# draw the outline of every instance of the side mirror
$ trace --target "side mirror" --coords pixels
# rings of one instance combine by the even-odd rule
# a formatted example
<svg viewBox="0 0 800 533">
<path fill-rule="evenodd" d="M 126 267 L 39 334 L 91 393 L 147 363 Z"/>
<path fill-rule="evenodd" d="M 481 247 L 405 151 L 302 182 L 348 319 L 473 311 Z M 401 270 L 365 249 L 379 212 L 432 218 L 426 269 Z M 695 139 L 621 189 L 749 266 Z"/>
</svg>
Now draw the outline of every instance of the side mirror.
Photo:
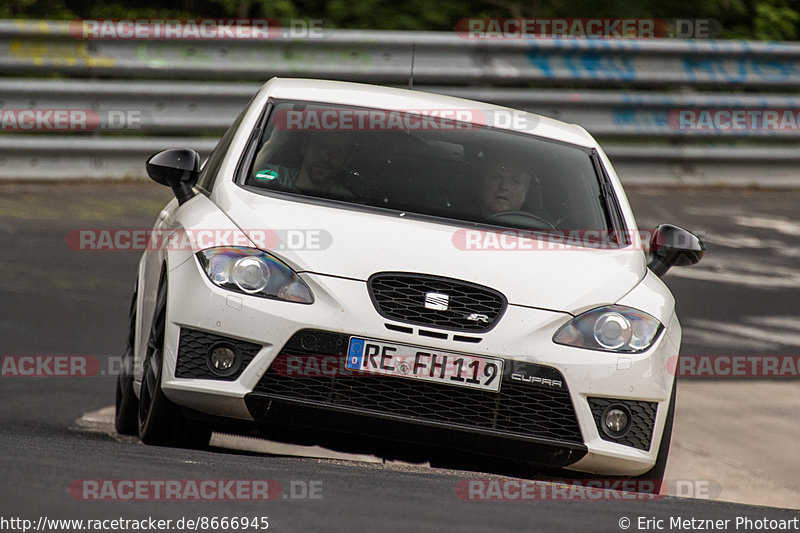
<svg viewBox="0 0 800 533">
<path fill-rule="evenodd" d="M 193 187 L 197 182 L 200 169 L 200 157 L 196 151 L 188 149 L 171 149 L 157 153 L 146 161 L 146 170 L 149 176 L 157 183 L 171 187 L 179 203 L 183 204 L 194 196 Z"/>
<path fill-rule="evenodd" d="M 686 230 L 670 224 L 662 224 L 656 228 L 650 240 L 650 251 L 651 259 L 648 266 L 657 276 L 661 277 L 673 266 L 686 266 L 698 263 L 704 255 L 705 245 L 698 237 Z"/>
</svg>

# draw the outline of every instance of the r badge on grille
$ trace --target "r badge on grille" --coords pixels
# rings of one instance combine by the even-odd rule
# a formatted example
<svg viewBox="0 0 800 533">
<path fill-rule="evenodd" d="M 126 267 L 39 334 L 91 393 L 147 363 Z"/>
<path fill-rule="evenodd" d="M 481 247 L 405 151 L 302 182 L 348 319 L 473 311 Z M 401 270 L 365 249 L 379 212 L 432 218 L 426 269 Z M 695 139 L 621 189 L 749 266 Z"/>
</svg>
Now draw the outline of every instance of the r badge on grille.
<svg viewBox="0 0 800 533">
<path fill-rule="evenodd" d="M 487 315 L 483 314 L 476 313 L 472 313 L 466 316 L 466 320 L 470 321 L 479 322 L 487 324 L 489 323 L 489 318 Z"/>
<path fill-rule="evenodd" d="M 449 307 L 449 295 L 441 293 L 429 292 L 425 294 L 425 298 L 424 307 L 432 310 L 447 311 Z"/>
</svg>

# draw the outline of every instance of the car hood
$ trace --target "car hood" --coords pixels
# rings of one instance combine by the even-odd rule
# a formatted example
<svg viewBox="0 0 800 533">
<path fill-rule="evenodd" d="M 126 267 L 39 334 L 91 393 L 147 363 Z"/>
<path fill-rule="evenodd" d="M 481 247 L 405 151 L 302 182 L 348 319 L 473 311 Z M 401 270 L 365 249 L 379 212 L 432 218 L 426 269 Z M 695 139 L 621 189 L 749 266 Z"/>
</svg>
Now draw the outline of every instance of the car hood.
<svg viewBox="0 0 800 533">
<path fill-rule="evenodd" d="M 255 241 L 260 247 L 275 254 L 297 271 L 365 280 L 379 271 L 415 272 L 460 279 L 490 287 L 502 292 L 511 304 L 575 313 L 597 306 L 616 302 L 630 291 L 644 278 L 646 267 L 644 254 L 634 246 L 623 249 L 589 249 L 581 247 L 533 246 L 537 241 L 527 240 L 527 246 L 515 237 L 506 240 L 500 249 L 465 249 L 465 232 L 469 231 L 473 237 L 487 233 L 398 214 L 390 214 L 296 201 L 253 193 L 234 185 L 220 202 L 220 207 L 239 228 L 251 235 L 268 235 L 263 244 Z M 481 240 L 490 244 L 498 241 Z"/>
</svg>

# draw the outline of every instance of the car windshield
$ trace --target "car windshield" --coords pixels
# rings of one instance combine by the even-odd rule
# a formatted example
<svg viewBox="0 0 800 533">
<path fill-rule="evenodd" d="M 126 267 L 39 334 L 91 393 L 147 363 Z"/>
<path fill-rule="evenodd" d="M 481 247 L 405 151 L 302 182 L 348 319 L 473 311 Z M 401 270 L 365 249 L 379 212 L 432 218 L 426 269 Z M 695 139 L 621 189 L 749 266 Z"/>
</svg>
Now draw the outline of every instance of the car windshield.
<svg viewBox="0 0 800 533">
<path fill-rule="evenodd" d="M 273 101 L 273 107 L 262 135 L 253 151 L 244 184 L 255 187 L 400 212 L 458 221 L 532 230 L 608 230 L 610 217 L 590 149 L 475 123 L 454 120 L 453 116 L 367 109 L 308 102 Z"/>
</svg>

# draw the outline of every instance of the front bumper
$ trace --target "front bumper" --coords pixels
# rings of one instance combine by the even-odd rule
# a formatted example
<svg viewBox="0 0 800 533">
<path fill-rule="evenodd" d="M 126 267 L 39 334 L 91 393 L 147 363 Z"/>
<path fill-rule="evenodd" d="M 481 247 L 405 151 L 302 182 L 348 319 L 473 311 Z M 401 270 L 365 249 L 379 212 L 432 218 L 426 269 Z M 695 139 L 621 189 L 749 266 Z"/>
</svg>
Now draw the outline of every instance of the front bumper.
<svg viewBox="0 0 800 533">
<path fill-rule="evenodd" d="M 465 446 L 476 452 L 520 458 L 605 475 L 638 475 L 650 469 L 655 460 L 667 411 L 673 377 L 667 370 L 667 359 L 678 354 L 679 327 L 674 315 L 654 346 L 645 354 L 617 355 L 556 345 L 550 340 L 557 329 L 572 317 L 568 314 L 510 305 L 494 329 L 468 341 L 456 341 L 451 331 L 444 340 L 423 333 L 431 328 L 413 327 L 384 318 L 375 311 L 364 282 L 314 274 L 302 274 L 317 299 L 311 306 L 238 295 L 211 285 L 195 260 L 185 261 L 170 272 L 163 390 L 174 403 L 210 415 L 246 421 L 283 420 L 290 411 L 306 412 L 303 417 L 287 418 L 324 429 L 325 420 L 337 420 L 334 430 L 368 433 L 397 440 L 443 445 L 445 436 L 456 435 L 452 447 Z M 342 354 L 351 335 L 448 351 L 491 356 L 561 374 L 564 386 L 560 388 L 513 381 L 509 375 L 504 376 L 500 394 L 476 391 L 400 378 L 350 378 L 337 388 L 330 388 L 331 376 L 322 376 L 317 383 L 306 377 L 277 376 L 275 361 L 292 354 L 292 341 L 303 330 L 316 330 L 340 343 Z M 252 347 L 250 359 L 232 379 L 212 379 L 196 374 L 186 374 L 185 336 L 190 331 L 231 339 Z M 597 428 L 597 402 L 607 399 L 643 404 L 651 419 L 636 445 L 611 440 Z M 482 407 L 474 418 L 463 418 L 458 406 L 480 406 L 489 401 L 498 405 L 494 410 Z M 374 401 L 382 391 L 367 393 L 381 382 L 392 384 L 382 397 L 388 400 L 381 408 Z M 327 346 L 317 355 L 334 356 L 339 354 Z M 513 430 L 515 419 L 519 427 L 536 427 L 535 431 Z M 325 412 L 316 420 L 309 414 Z"/>
</svg>

